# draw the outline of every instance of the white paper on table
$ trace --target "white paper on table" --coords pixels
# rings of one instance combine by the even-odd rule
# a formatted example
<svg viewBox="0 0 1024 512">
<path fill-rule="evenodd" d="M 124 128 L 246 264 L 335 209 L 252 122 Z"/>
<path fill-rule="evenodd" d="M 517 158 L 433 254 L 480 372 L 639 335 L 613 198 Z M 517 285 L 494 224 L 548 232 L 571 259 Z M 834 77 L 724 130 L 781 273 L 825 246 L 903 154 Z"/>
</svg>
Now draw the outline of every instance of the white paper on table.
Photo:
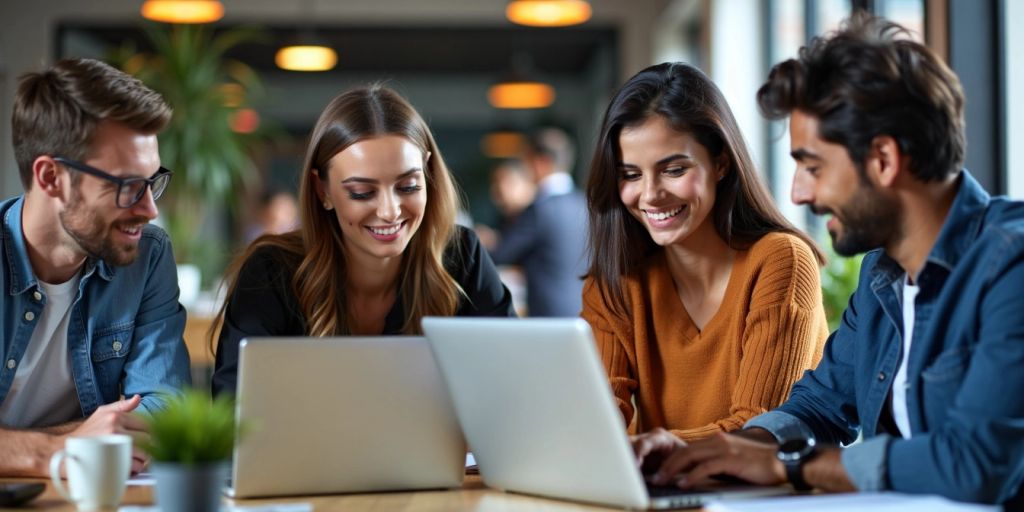
<svg viewBox="0 0 1024 512">
<path fill-rule="evenodd" d="M 146 472 L 142 472 L 130 477 L 127 481 L 127 485 L 142 486 L 152 486 L 156 483 L 152 473 Z"/>
<path fill-rule="evenodd" d="M 222 506 L 220 512 L 312 512 L 313 508 L 311 504 L 307 502 L 296 502 L 292 503 L 287 503 L 262 505 Z M 159 512 L 158 506 L 124 506 L 119 508 L 119 512 Z"/>
<path fill-rule="evenodd" d="M 764 512 L 783 511 L 790 512 L 819 511 L 842 512 L 861 512 L 867 510 L 874 512 L 993 512 L 1001 510 L 1000 507 L 956 502 L 937 495 L 915 495 L 899 493 L 885 492 L 881 493 L 862 493 L 828 494 L 784 497 L 750 500 L 714 501 L 706 505 L 706 509 L 713 512 Z"/>
</svg>

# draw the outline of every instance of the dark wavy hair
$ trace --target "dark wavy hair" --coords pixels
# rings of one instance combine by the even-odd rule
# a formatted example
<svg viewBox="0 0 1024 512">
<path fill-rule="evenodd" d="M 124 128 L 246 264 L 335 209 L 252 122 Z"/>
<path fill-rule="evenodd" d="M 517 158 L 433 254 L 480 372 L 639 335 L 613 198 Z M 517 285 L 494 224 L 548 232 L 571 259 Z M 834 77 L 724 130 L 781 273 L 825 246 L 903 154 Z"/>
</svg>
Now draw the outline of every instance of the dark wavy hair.
<svg viewBox="0 0 1024 512">
<path fill-rule="evenodd" d="M 658 247 L 640 222 L 632 217 L 620 200 L 618 164 L 620 158 L 619 137 L 623 129 L 639 125 L 652 116 L 661 116 L 677 131 L 690 134 L 705 148 L 713 159 L 724 159 L 727 173 L 717 182 L 716 199 L 711 215 L 717 233 L 731 248 L 742 250 L 748 248 L 765 235 L 774 232 L 790 233 L 804 240 L 822 264 L 826 259 L 812 239 L 789 223 L 777 208 L 770 194 L 758 175 L 732 112 L 720 91 L 706 75 L 697 68 L 681 63 L 663 63 L 646 68 L 627 81 L 616 94 L 606 111 L 591 165 L 587 187 L 591 258 L 588 274 L 615 310 L 625 313 L 629 310 L 620 284 L 621 278 L 637 270 L 641 262 Z"/>
<path fill-rule="evenodd" d="M 912 162 L 910 169 L 915 177 L 924 182 L 941 180 L 959 171 L 963 163 L 966 148 L 964 112 L 964 95 L 959 80 L 944 62 L 925 46 L 910 39 L 907 30 L 896 24 L 859 11 L 846 21 L 838 32 L 814 39 L 799 51 L 798 58 L 785 61 L 773 67 L 767 80 L 758 91 L 757 98 L 762 113 L 770 119 L 783 119 L 798 110 L 818 119 L 819 134 L 824 140 L 843 145 L 863 177 L 863 164 L 873 139 L 881 134 L 891 136 Z"/>
</svg>

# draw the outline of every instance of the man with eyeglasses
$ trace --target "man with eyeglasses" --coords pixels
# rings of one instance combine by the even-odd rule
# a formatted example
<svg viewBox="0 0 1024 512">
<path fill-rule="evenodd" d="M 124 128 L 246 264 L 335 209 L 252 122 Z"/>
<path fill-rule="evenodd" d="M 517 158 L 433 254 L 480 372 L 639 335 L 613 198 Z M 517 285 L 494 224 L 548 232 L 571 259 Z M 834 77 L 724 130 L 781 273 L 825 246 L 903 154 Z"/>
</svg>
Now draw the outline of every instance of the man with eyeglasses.
<svg viewBox="0 0 1024 512">
<path fill-rule="evenodd" d="M 17 90 L 12 118 L 13 145 L 25 194 L 0 202 L 0 381 L 0 476 L 46 476 L 51 454 L 63 448 L 65 437 L 127 433 L 139 439 L 147 435 L 138 415 L 161 407 L 164 394 L 190 384 L 189 359 L 182 337 L 186 314 L 179 302 L 175 262 L 167 234 L 148 223 L 157 217 L 156 199 L 165 191 L 172 173 L 160 165 L 156 134 L 168 124 L 172 112 L 160 96 L 137 80 L 101 62 L 87 59 L 62 60 L 43 72 L 23 75 Z M 132 471 L 141 471 L 146 459 L 136 448 Z"/>
</svg>

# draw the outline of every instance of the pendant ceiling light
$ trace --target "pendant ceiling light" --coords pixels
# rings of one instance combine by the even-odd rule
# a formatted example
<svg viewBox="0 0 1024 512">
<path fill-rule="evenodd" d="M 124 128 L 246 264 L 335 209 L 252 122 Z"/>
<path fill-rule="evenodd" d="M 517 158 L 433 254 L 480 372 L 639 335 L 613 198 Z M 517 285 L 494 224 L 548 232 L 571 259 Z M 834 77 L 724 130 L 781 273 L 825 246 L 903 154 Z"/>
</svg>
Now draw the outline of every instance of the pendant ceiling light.
<svg viewBox="0 0 1024 512">
<path fill-rule="evenodd" d="M 327 71 L 335 67 L 338 59 L 335 50 L 316 37 L 314 30 L 311 26 L 316 17 L 314 11 L 315 5 L 313 0 L 308 0 L 299 15 L 306 16 L 305 20 L 308 26 L 301 30 L 297 40 L 292 44 L 280 48 L 275 55 L 275 64 L 282 69 L 294 71 L 314 72 Z"/>
<path fill-rule="evenodd" d="M 583 23 L 590 19 L 592 12 L 589 2 L 585 0 L 511 0 L 506 9 L 506 16 L 512 22 L 523 25 L 546 27 L 555 27 L 575 25 Z"/>
<path fill-rule="evenodd" d="M 487 133 L 481 140 L 481 150 L 484 155 L 491 158 L 510 158 L 518 156 L 522 153 L 525 146 L 525 137 L 521 132 L 509 130 L 500 130 Z"/>
<path fill-rule="evenodd" d="M 511 69 L 501 80 L 490 87 L 487 94 L 490 104 L 496 108 L 507 109 L 533 109 L 549 107 L 554 101 L 557 94 L 554 87 L 535 78 L 529 58 L 526 54 L 516 54 L 513 58 Z"/>
<path fill-rule="evenodd" d="M 224 15 L 224 7 L 219 0 L 147 0 L 142 4 L 141 13 L 144 18 L 154 21 L 169 23 L 190 24 L 210 23 L 220 20 Z"/>
<path fill-rule="evenodd" d="M 280 48 L 275 56 L 275 62 L 278 67 L 286 70 L 311 72 L 316 71 L 326 71 L 334 68 L 337 63 L 337 54 L 331 47 L 319 44 L 297 44 Z"/>
</svg>

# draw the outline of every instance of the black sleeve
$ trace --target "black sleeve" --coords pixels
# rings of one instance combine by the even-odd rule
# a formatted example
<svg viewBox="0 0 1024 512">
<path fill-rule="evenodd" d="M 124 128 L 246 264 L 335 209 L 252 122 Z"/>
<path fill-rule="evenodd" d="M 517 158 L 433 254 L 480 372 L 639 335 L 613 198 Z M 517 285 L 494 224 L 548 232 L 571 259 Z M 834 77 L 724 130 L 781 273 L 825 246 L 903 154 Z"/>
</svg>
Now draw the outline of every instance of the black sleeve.
<svg viewBox="0 0 1024 512">
<path fill-rule="evenodd" d="M 220 332 L 212 382 L 212 391 L 214 396 L 224 393 L 234 394 L 236 389 L 240 341 L 246 337 L 265 336 L 300 335 L 305 333 L 304 323 L 291 287 L 291 279 L 296 267 L 293 258 L 286 258 L 280 249 L 267 247 L 258 250 L 244 263 L 239 273 L 234 291 L 227 299 L 227 306 Z"/>
<path fill-rule="evenodd" d="M 456 237 L 456 246 L 449 251 L 451 255 L 448 264 L 450 274 L 456 279 L 467 296 L 463 298 L 455 316 L 479 316 L 512 317 L 517 316 L 512 303 L 511 294 L 501 281 L 493 262 L 481 244 L 474 231 L 458 225 Z"/>
</svg>

